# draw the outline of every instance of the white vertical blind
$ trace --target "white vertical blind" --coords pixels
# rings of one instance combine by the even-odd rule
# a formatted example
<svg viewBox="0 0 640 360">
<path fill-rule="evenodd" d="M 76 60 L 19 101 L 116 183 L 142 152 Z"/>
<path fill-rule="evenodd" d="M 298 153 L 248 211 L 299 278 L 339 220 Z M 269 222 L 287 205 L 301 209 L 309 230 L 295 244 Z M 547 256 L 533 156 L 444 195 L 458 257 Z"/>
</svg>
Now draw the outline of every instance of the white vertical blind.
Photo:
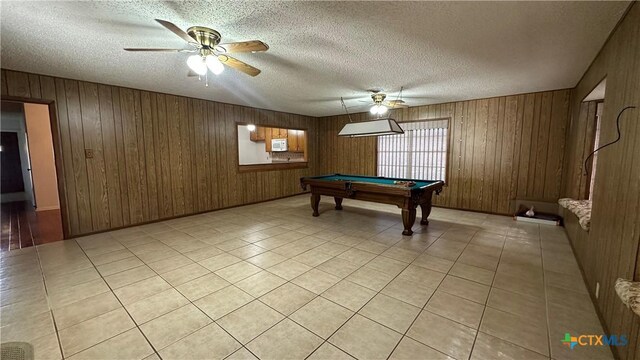
<svg viewBox="0 0 640 360">
<path fill-rule="evenodd" d="M 449 121 L 445 119 L 404 123 L 399 123 L 405 134 L 378 136 L 377 176 L 418 179 L 423 180 L 440 180 L 444 181 L 446 177 L 448 136 L 448 127 Z"/>
</svg>

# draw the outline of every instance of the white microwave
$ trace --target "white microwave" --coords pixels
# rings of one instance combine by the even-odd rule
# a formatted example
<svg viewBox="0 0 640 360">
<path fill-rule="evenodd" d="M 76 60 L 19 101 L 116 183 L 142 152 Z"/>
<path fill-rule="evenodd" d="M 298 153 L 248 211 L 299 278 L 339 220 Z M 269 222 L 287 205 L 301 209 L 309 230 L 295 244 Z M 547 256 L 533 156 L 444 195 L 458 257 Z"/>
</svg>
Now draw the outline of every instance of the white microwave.
<svg viewBox="0 0 640 360">
<path fill-rule="evenodd" d="M 271 146 L 272 152 L 283 152 L 287 151 L 287 139 L 272 139 L 271 142 Z"/>
</svg>

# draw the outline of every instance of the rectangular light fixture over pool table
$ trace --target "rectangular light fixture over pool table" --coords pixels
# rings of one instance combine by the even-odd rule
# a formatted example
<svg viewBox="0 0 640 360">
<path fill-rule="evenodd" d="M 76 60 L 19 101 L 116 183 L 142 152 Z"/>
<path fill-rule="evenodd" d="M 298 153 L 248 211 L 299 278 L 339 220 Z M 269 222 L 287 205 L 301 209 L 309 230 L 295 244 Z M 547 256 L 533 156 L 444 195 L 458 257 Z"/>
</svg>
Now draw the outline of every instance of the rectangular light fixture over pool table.
<svg viewBox="0 0 640 360">
<path fill-rule="evenodd" d="M 339 133 L 338 136 L 353 137 L 378 136 L 385 135 L 404 134 L 403 130 L 394 119 L 388 118 L 380 119 L 358 122 L 351 122 L 346 124 Z"/>
</svg>

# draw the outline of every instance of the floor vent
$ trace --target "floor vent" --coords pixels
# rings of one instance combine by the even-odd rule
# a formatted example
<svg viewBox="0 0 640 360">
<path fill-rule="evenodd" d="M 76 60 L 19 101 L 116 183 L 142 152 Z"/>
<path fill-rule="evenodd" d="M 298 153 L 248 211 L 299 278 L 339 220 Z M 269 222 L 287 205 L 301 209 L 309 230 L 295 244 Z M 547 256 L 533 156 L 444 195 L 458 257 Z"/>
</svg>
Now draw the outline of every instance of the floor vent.
<svg viewBox="0 0 640 360">
<path fill-rule="evenodd" d="M 7 342 L 0 345 L 1 350 L 0 357 L 1 360 L 33 360 L 33 347 L 31 344 L 24 342 Z"/>
</svg>

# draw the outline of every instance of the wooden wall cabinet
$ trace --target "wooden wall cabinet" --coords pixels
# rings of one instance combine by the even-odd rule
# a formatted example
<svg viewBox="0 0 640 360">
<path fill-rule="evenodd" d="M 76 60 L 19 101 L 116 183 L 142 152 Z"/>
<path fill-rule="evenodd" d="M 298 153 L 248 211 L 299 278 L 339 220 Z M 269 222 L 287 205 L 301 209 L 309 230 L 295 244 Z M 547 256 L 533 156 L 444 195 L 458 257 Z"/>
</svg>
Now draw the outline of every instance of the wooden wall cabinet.
<svg viewBox="0 0 640 360">
<path fill-rule="evenodd" d="M 266 128 L 257 126 L 255 130 L 250 132 L 250 140 L 256 142 L 265 141 L 265 133 Z"/>
</svg>

